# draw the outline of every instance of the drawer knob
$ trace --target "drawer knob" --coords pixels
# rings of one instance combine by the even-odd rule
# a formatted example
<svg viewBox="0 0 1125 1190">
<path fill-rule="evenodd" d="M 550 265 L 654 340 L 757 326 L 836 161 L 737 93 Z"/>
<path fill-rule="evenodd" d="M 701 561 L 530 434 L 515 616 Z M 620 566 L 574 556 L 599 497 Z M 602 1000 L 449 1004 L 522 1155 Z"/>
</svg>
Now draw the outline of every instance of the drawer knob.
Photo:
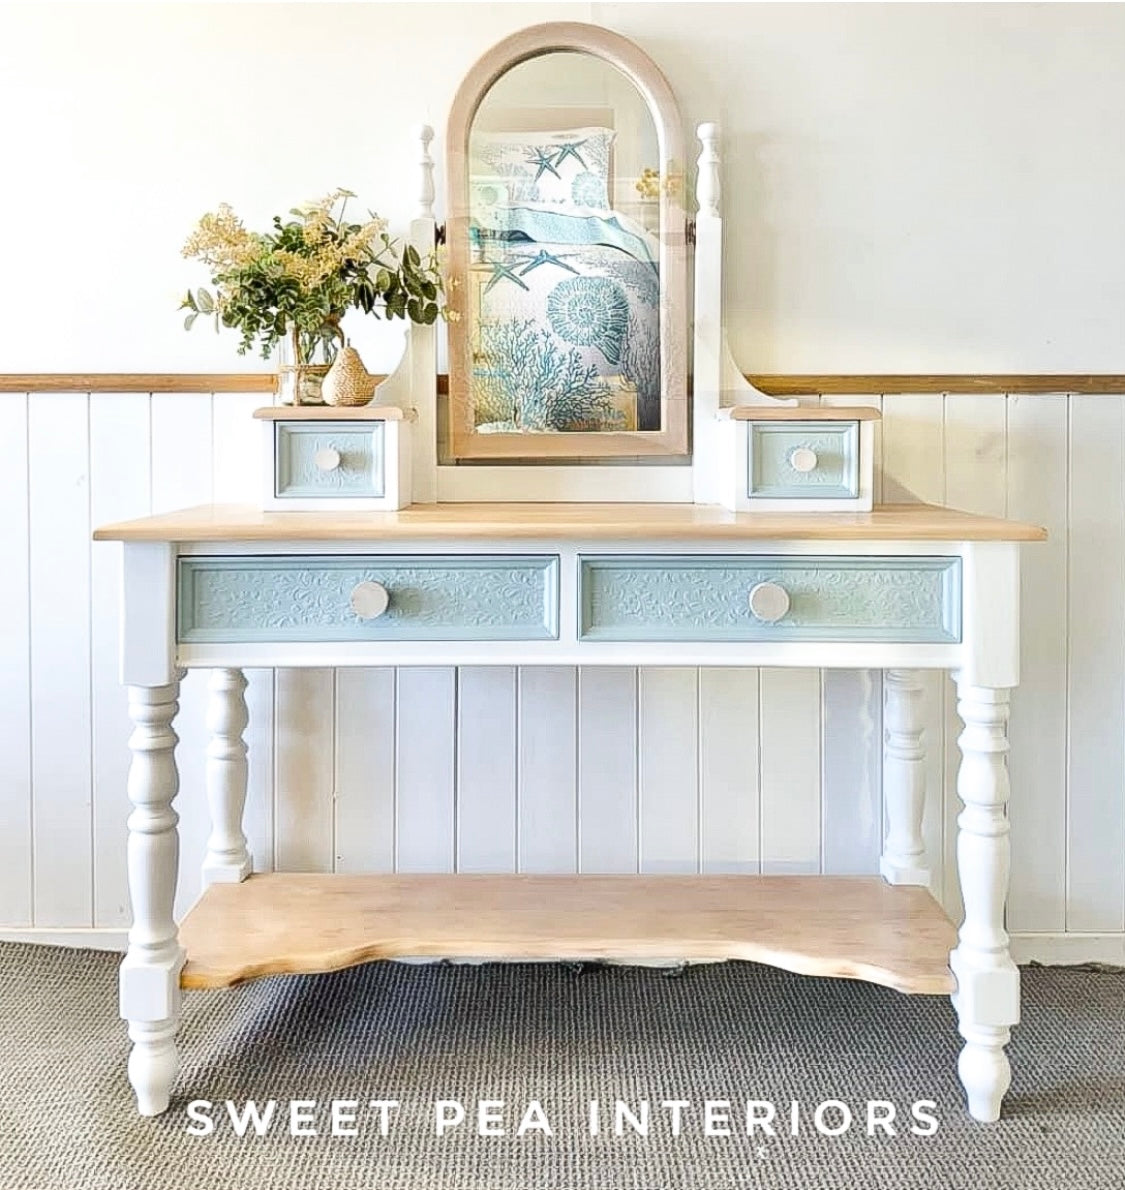
<svg viewBox="0 0 1125 1190">
<path fill-rule="evenodd" d="M 341 460 L 339 451 L 331 447 L 324 447 L 316 451 L 313 457 L 314 464 L 321 472 L 330 472 L 339 467 Z"/>
<path fill-rule="evenodd" d="M 378 581 L 366 580 L 357 584 L 353 589 L 349 598 L 349 603 L 352 610 L 361 620 L 369 620 L 379 617 L 387 610 L 389 603 L 389 595 L 387 589 Z"/>
<path fill-rule="evenodd" d="M 815 451 L 808 447 L 801 446 L 793 449 L 788 456 L 789 465 L 798 473 L 809 473 L 817 467 L 818 457 Z"/>
<path fill-rule="evenodd" d="M 754 586 L 749 593 L 749 607 L 752 615 L 758 620 L 765 623 L 773 623 L 782 619 L 790 609 L 790 597 L 786 590 L 775 582 L 765 581 Z"/>
</svg>

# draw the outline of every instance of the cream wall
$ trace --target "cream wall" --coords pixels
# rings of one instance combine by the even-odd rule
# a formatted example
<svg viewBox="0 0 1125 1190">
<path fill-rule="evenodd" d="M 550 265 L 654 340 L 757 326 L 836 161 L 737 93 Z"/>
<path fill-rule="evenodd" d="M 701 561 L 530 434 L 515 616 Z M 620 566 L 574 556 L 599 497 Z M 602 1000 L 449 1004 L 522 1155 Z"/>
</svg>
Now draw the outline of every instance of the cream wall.
<svg viewBox="0 0 1125 1190">
<path fill-rule="evenodd" d="M 476 55 L 515 27 L 550 19 L 594 20 L 636 39 L 661 64 L 680 100 L 688 126 L 717 116 L 725 128 L 729 303 L 733 346 L 745 368 L 763 371 L 1125 371 L 1125 144 L 1118 115 L 1125 110 L 1125 8 L 1116 5 L 836 4 L 57 4 L 0 6 L 0 103 L 6 176 L 0 184 L 7 275 L 18 280 L 0 287 L 0 371 L 258 370 L 262 365 L 202 328 L 184 335 L 175 309 L 181 288 L 204 278 L 178 252 L 197 215 L 225 198 L 253 225 L 303 199 L 344 184 L 400 226 L 411 212 L 414 150 L 408 128 L 422 120 L 441 128 L 455 83 Z M 375 343 L 367 322 L 356 341 Z"/>
</svg>

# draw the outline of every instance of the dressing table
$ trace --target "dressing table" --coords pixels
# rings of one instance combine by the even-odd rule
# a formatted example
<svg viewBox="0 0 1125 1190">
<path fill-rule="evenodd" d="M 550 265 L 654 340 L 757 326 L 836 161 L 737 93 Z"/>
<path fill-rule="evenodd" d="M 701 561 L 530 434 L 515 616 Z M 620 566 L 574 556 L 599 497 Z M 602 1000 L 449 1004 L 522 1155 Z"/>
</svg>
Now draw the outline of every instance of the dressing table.
<svg viewBox="0 0 1125 1190">
<path fill-rule="evenodd" d="M 872 506 L 871 411 L 795 407 L 751 390 L 731 360 L 722 336 L 718 131 L 702 126 L 695 223 L 692 453 L 675 466 L 463 466 L 440 458 L 433 330 L 412 327 L 402 362 L 365 411 L 279 408 L 262 411 L 265 471 L 262 507 L 207 506 L 101 527 L 95 537 L 123 542 L 122 672 L 132 717 L 128 865 L 134 920 L 121 973 L 121 1007 L 133 1045 L 128 1072 L 142 1115 L 165 1111 L 178 1067 L 175 1043 L 182 989 L 221 987 L 270 973 L 325 971 L 386 957 L 752 959 L 812 975 L 866 979 L 907 993 L 952 994 L 964 1043 L 958 1068 L 972 1116 L 995 1121 L 1011 1077 L 1004 1048 L 1019 1014 L 1019 979 L 1003 925 L 1009 866 L 1006 757 L 1009 696 L 1019 677 L 1019 546 L 1045 536 L 1037 527 L 921 505 Z M 245 666 L 512 665 L 842 666 L 885 670 L 885 823 L 880 877 L 254 874 L 241 822 L 247 788 Z M 965 915 L 958 934 L 930 893 L 921 827 L 925 789 L 919 669 L 951 671 L 962 716 L 958 860 Z M 670 92 L 641 51 L 606 31 L 567 23 L 530 29 L 500 45 L 470 72 L 451 119 L 450 152 L 456 155 L 481 97 L 509 65 L 555 52 L 596 54 L 636 83 L 660 121 L 663 174 L 677 167 Z M 212 669 L 205 785 L 212 821 L 201 899 L 179 927 L 172 916 L 178 865 L 174 723 L 180 678 L 192 666 Z M 615 429 L 596 448 L 610 455 L 669 454 L 686 414 L 683 347 L 672 301 L 661 305 L 665 370 L 660 430 L 640 444 Z M 431 131 L 422 130 L 421 210 L 410 231 L 415 243 L 434 242 Z M 675 285 L 685 225 L 666 204 L 661 278 Z M 452 277 L 467 276 L 469 214 L 451 197 Z M 464 449 L 511 458 L 520 434 L 502 430 Z M 594 433 L 543 434 L 562 453 Z M 464 329 L 451 350 L 451 370 L 470 342 Z M 450 439 L 475 437 L 459 412 Z"/>
</svg>

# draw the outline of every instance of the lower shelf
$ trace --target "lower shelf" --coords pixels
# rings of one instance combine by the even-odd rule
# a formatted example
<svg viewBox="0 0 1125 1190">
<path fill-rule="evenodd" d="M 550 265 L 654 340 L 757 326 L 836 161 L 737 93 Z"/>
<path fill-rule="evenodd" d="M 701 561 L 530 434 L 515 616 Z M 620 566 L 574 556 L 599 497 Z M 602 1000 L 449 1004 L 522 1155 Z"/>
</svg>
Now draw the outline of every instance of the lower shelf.
<svg viewBox="0 0 1125 1190">
<path fill-rule="evenodd" d="M 189 956 L 181 978 L 184 988 L 215 988 L 270 974 L 326 972 L 377 959 L 400 957 L 463 957 L 527 960 L 612 958 L 617 959 L 752 960 L 808 975 L 854 978 L 912 993 L 948 994 L 954 987 L 947 959 L 956 937 L 953 926 L 926 889 L 891 885 L 872 877 L 760 876 L 321 875 L 280 873 L 253 876 L 241 884 L 212 884 L 181 924 L 181 940 Z"/>
</svg>

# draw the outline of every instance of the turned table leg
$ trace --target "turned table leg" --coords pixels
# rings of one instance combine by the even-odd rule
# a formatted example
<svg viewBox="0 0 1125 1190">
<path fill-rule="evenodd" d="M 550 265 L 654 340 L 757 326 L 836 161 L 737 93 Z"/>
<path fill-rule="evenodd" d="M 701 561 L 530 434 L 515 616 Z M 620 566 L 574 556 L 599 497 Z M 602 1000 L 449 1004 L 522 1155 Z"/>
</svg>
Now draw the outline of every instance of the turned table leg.
<svg viewBox="0 0 1125 1190">
<path fill-rule="evenodd" d="M 894 885 L 930 885 L 930 873 L 926 865 L 922 828 L 925 794 L 925 752 L 922 717 L 924 694 L 920 671 L 912 669 L 890 669 L 884 672 L 884 779 L 885 831 L 880 870 L 885 880 Z"/>
<path fill-rule="evenodd" d="M 252 864 L 242 823 L 247 790 L 247 747 L 243 736 L 249 721 L 245 695 L 247 680 L 240 668 L 218 668 L 213 671 L 210 679 L 207 724 L 212 737 L 207 749 L 206 786 L 212 827 L 202 871 L 204 884 L 241 882 L 251 873 Z"/>
<path fill-rule="evenodd" d="M 127 867 L 133 914 L 128 951 L 120 970 L 120 1012 L 127 1022 L 133 1047 L 127 1066 L 140 1114 L 154 1116 L 166 1110 L 179 1063 L 174 1041 L 180 1014 L 180 973 L 184 959 L 173 914 L 179 855 L 178 816 L 172 806 L 179 785 L 174 753 L 177 738 L 172 725 L 178 709 L 179 676 L 168 686 L 129 686 L 129 713 L 134 727 L 129 743 L 132 755 L 127 788 L 133 810 L 128 821 Z"/>
<path fill-rule="evenodd" d="M 962 757 L 957 786 L 963 809 L 958 819 L 957 861 L 965 915 L 950 962 L 957 986 L 953 999 L 965 1045 L 959 1058 L 959 1073 L 966 1092 L 970 1114 L 980 1121 L 998 1120 L 1001 1102 L 1011 1082 L 1010 1067 L 1004 1048 L 1010 1038 L 1010 1027 L 1019 1021 L 1019 973 L 1010 956 L 1004 918 L 1010 863 L 1008 810 L 1009 780 L 1006 758 L 1009 690 L 972 686 L 958 677 L 958 710 L 965 727 L 959 738 Z"/>
</svg>

